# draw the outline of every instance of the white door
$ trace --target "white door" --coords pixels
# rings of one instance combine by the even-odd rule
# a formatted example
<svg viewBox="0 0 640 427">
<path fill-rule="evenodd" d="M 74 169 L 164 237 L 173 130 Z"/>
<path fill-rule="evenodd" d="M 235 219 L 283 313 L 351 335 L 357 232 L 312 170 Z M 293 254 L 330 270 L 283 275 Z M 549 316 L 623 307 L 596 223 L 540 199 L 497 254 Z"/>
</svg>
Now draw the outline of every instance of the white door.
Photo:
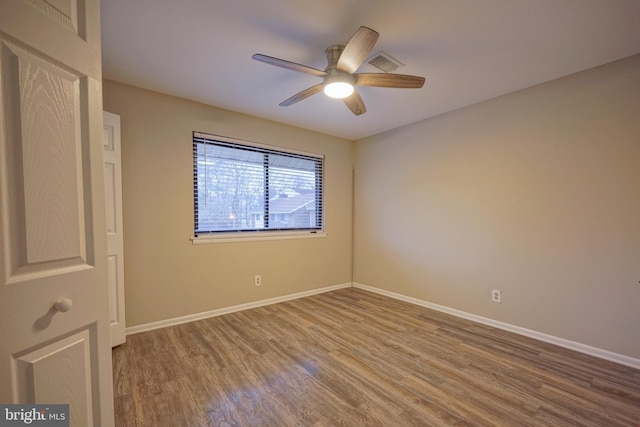
<svg viewBox="0 0 640 427">
<path fill-rule="evenodd" d="M 102 104 L 99 0 L 0 0 L 0 403 L 70 403 L 70 426 L 114 426 L 107 276 L 102 139 Z"/>
<path fill-rule="evenodd" d="M 125 313 L 124 290 L 123 224 L 122 201 L 121 162 L 120 117 L 115 114 L 104 112 L 103 141 L 104 161 L 105 195 L 107 242 L 107 262 L 110 314 L 111 344 L 114 347 L 125 342 Z"/>
</svg>

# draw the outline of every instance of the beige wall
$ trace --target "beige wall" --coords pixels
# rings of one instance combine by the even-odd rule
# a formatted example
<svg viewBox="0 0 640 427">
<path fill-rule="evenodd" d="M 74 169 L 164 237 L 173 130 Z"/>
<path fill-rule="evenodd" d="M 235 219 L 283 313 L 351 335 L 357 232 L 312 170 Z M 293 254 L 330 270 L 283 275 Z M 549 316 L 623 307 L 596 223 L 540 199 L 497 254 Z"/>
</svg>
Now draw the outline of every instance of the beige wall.
<svg viewBox="0 0 640 427">
<path fill-rule="evenodd" d="M 601 67 L 583 72 L 359 141 L 356 147 L 355 200 L 354 281 L 640 359 L 640 55 Z M 490 289 L 503 289 L 503 304 L 490 303 Z"/>
<path fill-rule="evenodd" d="M 127 327 L 344 283 L 351 282 L 351 244 L 353 143 L 348 141 L 112 82 L 104 81 L 104 110 L 121 115 L 122 145 L 126 303 Z M 193 235 L 192 131 L 206 132 L 310 152 L 325 154 L 326 238 L 194 245 L 189 240 Z M 262 274 L 263 286 L 253 287 L 254 274 Z"/>
</svg>

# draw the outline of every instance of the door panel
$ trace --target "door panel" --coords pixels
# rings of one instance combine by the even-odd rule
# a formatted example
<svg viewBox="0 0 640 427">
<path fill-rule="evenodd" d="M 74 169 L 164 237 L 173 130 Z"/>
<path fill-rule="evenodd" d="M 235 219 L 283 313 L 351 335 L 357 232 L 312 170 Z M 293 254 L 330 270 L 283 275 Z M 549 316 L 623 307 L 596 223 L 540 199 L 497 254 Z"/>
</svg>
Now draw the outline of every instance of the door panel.
<svg viewBox="0 0 640 427">
<path fill-rule="evenodd" d="M 33 5 L 51 17 L 51 19 L 58 21 L 60 24 L 65 26 L 75 33 L 79 34 L 78 17 L 78 8 L 83 6 L 84 2 L 80 0 L 32 0 Z"/>
<path fill-rule="evenodd" d="M 97 0 L 1 0 L 0 5 L 0 385 L 0 401 L 4 403 L 70 403 L 71 426 L 113 426 L 113 398 L 112 392 L 102 150 L 102 111 L 99 4 Z M 69 300 L 67 305 L 56 305 L 61 300 Z"/>
<path fill-rule="evenodd" d="M 19 393 L 25 401 L 41 402 L 49 404 L 70 404 L 70 424 L 79 426 L 92 425 L 93 414 L 90 402 L 92 398 L 91 356 L 90 344 L 95 339 L 91 337 L 92 331 L 87 329 L 26 354 L 20 356 L 16 359 Z M 77 387 L 58 387 L 63 383 L 73 383 Z"/>
<path fill-rule="evenodd" d="M 81 122 L 78 113 L 81 97 L 86 96 L 86 84 L 80 85 L 80 78 L 12 44 L 0 40 L 0 65 L 4 86 L 2 101 L 7 110 L 15 115 L 9 123 L 7 139 L 8 180 L 7 188 L 11 209 L 9 215 L 9 247 L 10 283 L 38 274 L 51 274 L 52 270 L 73 266 L 87 266 L 86 237 L 91 235 L 85 229 L 86 206 L 83 197 L 85 180 L 81 156 L 83 149 L 79 131 L 88 125 Z"/>
</svg>

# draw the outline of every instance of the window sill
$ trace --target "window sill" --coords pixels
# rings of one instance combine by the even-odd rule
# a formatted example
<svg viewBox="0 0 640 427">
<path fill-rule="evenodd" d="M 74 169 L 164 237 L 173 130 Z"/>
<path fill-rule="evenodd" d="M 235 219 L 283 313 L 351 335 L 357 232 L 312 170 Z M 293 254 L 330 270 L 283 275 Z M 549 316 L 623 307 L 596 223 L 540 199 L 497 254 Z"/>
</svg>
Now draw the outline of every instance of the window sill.
<svg viewBox="0 0 640 427">
<path fill-rule="evenodd" d="M 306 231 L 298 232 L 260 232 L 243 234 L 245 233 L 226 233 L 211 235 L 204 235 L 191 238 L 192 244 L 196 245 L 222 243 L 241 242 L 257 241 L 280 240 L 305 239 L 322 238 L 327 237 L 327 233 L 323 231 L 318 231 L 312 232 Z"/>
</svg>

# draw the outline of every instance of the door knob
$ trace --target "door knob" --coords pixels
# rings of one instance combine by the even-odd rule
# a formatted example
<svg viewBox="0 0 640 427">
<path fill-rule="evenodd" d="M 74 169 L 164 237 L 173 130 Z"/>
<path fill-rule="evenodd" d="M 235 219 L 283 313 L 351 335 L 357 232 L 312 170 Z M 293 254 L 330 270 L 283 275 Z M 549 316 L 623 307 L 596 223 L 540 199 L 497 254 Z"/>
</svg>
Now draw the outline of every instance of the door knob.
<svg viewBox="0 0 640 427">
<path fill-rule="evenodd" d="M 69 311 L 72 307 L 72 300 L 67 298 L 66 298 L 59 301 L 54 304 L 54 309 L 58 311 L 63 313 Z"/>
</svg>

